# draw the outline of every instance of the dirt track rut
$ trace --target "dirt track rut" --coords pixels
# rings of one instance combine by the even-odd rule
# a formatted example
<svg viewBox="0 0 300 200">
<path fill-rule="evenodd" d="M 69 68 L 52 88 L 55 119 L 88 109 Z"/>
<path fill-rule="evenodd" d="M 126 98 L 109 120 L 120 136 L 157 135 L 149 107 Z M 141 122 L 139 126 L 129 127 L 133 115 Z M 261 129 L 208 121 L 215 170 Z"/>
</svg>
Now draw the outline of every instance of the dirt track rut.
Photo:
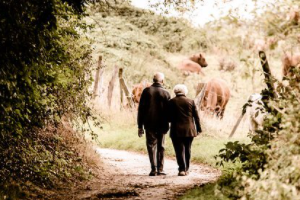
<svg viewBox="0 0 300 200">
<path fill-rule="evenodd" d="M 151 200 L 174 199 L 185 192 L 187 190 L 199 185 L 214 181 L 219 177 L 220 173 L 219 171 L 206 165 L 196 164 L 192 163 L 190 173 L 188 176 L 181 177 L 177 176 L 177 164 L 175 160 L 169 159 L 165 159 L 165 167 L 164 169 L 167 174 L 166 176 L 161 176 L 149 177 L 150 167 L 148 156 L 141 154 L 118 150 L 97 148 L 96 150 L 103 160 L 105 166 L 103 169 L 105 172 L 100 182 L 93 182 L 88 185 L 86 189 L 87 191 L 77 195 L 75 199 L 118 199 Z"/>
</svg>

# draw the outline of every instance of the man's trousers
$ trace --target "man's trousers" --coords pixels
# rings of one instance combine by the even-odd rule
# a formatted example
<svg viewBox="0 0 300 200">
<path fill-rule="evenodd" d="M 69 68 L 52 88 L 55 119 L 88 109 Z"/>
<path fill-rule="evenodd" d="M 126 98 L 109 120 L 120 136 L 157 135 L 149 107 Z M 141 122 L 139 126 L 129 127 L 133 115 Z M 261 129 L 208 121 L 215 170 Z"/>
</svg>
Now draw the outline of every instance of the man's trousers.
<svg viewBox="0 0 300 200">
<path fill-rule="evenodd" d="M 146 130 L 146 142 L 147 148 L 152 170 L 155 171 L 157 170 L 159 172 L 163 171 L 164 161 L 164 152 L 165 150 L 164 145 L 165 139 L 165 135 L 166 134 L 153 131 Z"/>
</svg>

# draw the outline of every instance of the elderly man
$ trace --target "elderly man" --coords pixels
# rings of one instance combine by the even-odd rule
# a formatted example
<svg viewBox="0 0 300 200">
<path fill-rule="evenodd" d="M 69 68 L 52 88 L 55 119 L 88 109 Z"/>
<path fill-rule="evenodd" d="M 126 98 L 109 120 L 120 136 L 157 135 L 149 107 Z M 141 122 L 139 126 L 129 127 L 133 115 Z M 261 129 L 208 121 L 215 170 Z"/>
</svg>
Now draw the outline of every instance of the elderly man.
<svg viewBox="0 0 300 200">
<path fill-rule="evenodd" d="M 164 164 L 164 145 L 165 135 L 169 129 L 167 110 L 168 102 L 170 98 L 170 94 L 163 88 L 164 78 L 164 74 L 159 72 L 154 75 L 153 84 L 149 87 L 144 89 L 142 93 L 138 109 L 138 134 L 141 138 L 144 132 L 143 127 L 146 131 L 146 143 L 149 157 L 151 165 L 151 171 L 149 176 L 166 175 L 163 170 Z"/>
<path fill-rule="evenodd" d="M 169 103 L 169 119 L 171 123 L 171 127 L 170 134 L 176 155 L 177 162 L 179 166 L 179 171 L 178 176 L 184 176 L 188 175 L 189 171 L 191 154 L 191 147 L 193 139 L 202 132 L 200 124 L 199 116 L 197 111 L 196 106 L 193 100 L 186 97 L 188 91 L 186 85 L 179 84 L 174 87 L 174 92 L 176 95 L 176 97 L 172 98 Z"/>
</svg>

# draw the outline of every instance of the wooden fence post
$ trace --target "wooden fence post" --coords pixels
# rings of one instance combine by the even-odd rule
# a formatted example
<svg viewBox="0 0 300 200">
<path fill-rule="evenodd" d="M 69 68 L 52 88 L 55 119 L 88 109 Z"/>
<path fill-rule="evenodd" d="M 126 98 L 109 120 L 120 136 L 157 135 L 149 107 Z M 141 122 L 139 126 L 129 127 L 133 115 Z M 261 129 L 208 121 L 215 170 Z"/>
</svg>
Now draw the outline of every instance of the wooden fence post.
<svg viewBox="0 0 300 200">
<path fill-rule="evenodd" d="M 100 71 L 99 80 L 99 90 L 98 88 L 99 93 L 98 96 L 101 96 L 103 91 L 104 91 L 103 84 L 104 79 L 103 81 L 103 76 L 105 69 L 103 65 Z"/>
<path fill-rule="evenodd" d="M 196 98 L 200 92 L 201 93 L 202 90 L 205 85 L 205 83 L 198 83 L 195 88 L 196 92 Z"/>
<path fill-rule="evenodd" d="M 120 108 L 122 111 L 124 99 L 123 100 L 124 93 L 120 82 L 120 78 L 119 80 L 120 90 Z"/>
<path fill-rule="evenodd" d="M 205 92 L 207 84 L 208 83 L 204 83 L 202 88 L 200 92 L 199 90 L 199 93 L 196 97 L 194 101 L 195 101 L 196 107 L 197 105 L 199 112 L 200 110 L 201 104 L 203 99 L 205 95 Z"/>
<path fill-rule="evenodd" d="M 265 78 L 265 81 L 267 85 L 268 89 L 270 92 L 271 97 L 275 97 L 274 81 L 269 66 L 266 55 L 264 51 L 259 51 L 259 56 L 263 70 Z M 243 111 L 239 118 L 238 119 L 232 131 L 229 136 L 230 139 L 234 134 L 242 119 L 246 112 Z"/>
<path fill-rule="evenodd" d="M 108 103 L 110 109 L 112 101 L 112 96 L 114 88 L 115 82 L 119 69 L 116 65 L 115 67 L 115 71 L 114 69 L 113 75 L 109 83 L 108 90 Z"/>
<path fill-rule="evenodd" d="M 259 51 L 259 55 L 260 59 L 264 74 L 265 78 L 265 81 L 267 85 L 268 89 L 270 92 L 271 97 L 275 97 L 274 82 L 274 78 L 272 77 L 271 70 L 270 70 L 266 55 L 264 51 Z"/>
<path fill-rule="evenodd" d="M 93 90 L 92 99 L 96 99 L 94 98 L 98 95 L 97 94 L 99 83 L 100 75 L 101 73 L 101 77 L 102 79 L 103 70 L 101 70 L 102 68 L 102 56 L 99 56 L 98 64 L 95 76 L 94 88 Z M 102 73 L 99 72 L 102 71 Z"/>
<path fill-rule="evenodd" d="M 240 123 L 242 119 L 245 114 L 245 112 L 242 112 L 242 113 L 238 119 L 234 127 L 229 136 L 230 139 L 234 134 Z"/>
<path fill-rule="evenodd" d="M 119 71 L 119 77 L 121 97 L 121 104 L 123 101 L 123 92 L 124 92 L 130 107 L 132 108 L 134 106 L 133 103 L 131 93 L 129 91 L 124 79 L 123 78 L 123 68 L 120 68 Z M 121 106 L 122 108 L 122 105 Z"/>
<path fill-rule="evenodd" d="M 121 83 L 121 79 L 123 74 L 121 73 L 123 73 L 123 69 L 121 67 L 119 70 L 119 80 L 120 94 L 120 109 L 124 108 L 123 107 L 123 100 L 124 102 L 123 96 L 124 94 Z"/>
</svg>

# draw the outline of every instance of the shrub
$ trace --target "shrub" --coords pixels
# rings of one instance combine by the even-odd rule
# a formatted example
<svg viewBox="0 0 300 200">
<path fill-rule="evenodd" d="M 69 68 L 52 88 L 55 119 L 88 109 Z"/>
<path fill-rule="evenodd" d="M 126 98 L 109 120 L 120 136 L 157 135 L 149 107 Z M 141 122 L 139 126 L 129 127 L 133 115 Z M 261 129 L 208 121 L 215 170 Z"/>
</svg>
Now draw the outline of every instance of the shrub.
<svg viewBox="0 0 300 200">
<path fill-rule="evenodd" d="M 0 64 L 1 68 L 0 73 L 0 156 L 1 163 L 0 174 L 1 183 L 0 190 L 9 191 L 10 185 L 19 184 L 29 181 L 40 186 L 49 187 L 53 186 L 52 180 L 70 176 L 70 171 L 74 167 L 67 151 L 68 147 L 60 144 L 60 139 L 56 133 L 63 115 L 69 119 L 79 118 L 84 122 L 90 114 L 89 109 L 86 105 L 87 90 L 90 83 L 91 63 L 89 40 L 81 36 L 88 27 L 80 21 L 82 15 L 84 0 L 38 0 L 18 1 L 0 1 L 0 33 L 1 43 Z M 46 127 L 54 127 L 51 135 L 45 139 L 42 135 Z M 2 198 L 4 194 L 0 192 Z M 63 149 L 55 149 L 60 147 Z"/>
</svg>

